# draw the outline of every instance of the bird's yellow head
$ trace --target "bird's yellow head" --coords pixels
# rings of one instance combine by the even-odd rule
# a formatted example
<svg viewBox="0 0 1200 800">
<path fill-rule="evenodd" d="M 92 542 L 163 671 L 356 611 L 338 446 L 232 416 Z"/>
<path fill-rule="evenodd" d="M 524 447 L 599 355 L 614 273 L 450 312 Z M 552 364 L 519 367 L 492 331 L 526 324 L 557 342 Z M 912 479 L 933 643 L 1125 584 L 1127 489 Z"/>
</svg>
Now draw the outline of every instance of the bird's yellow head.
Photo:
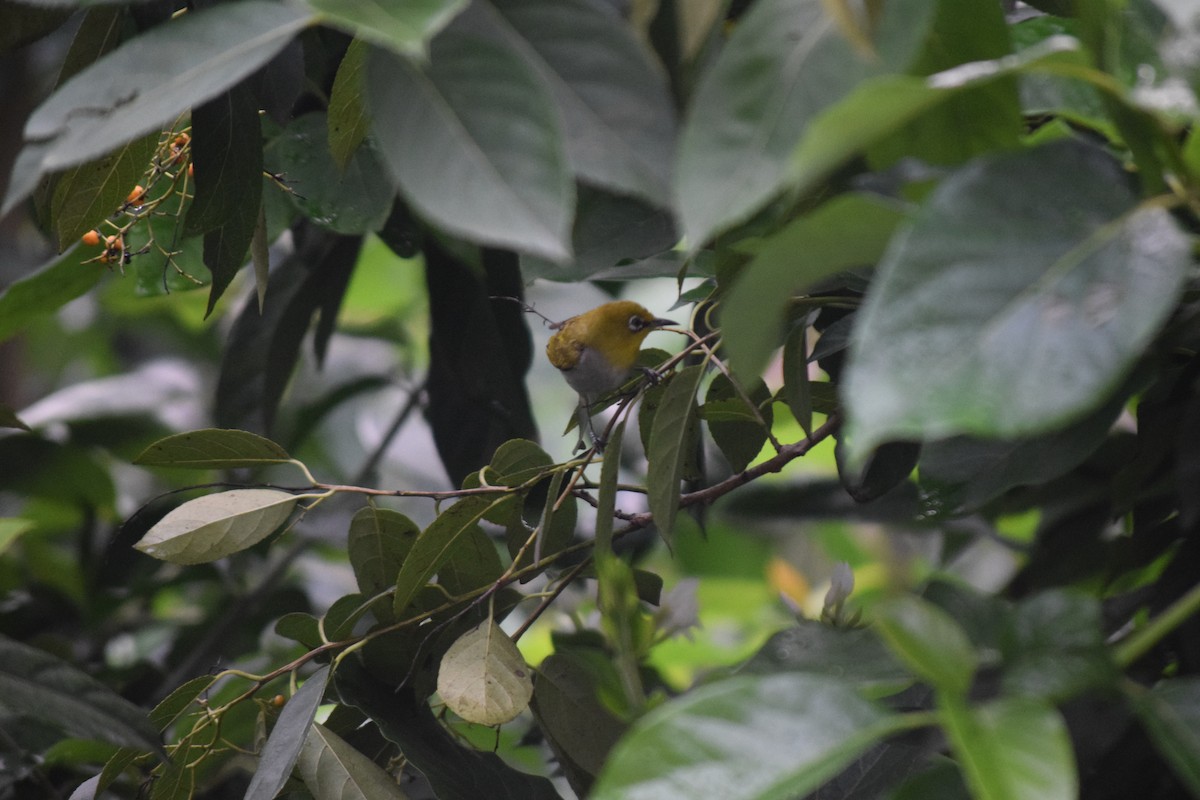
<svg viewBox="0 0 1200 800">
<path fill-rule="evenodd" d="M 636 361 L 642 342 L 649 333 L 665 325 L 674 325 L 673 321 L 654 317 L 646 308 L 632 301 L 622 300 L 604 304 L 561 323 L 547 345 L 547 355 L 552 364 L 562 371 L 569 384 L 583 395 L 595 395 L 616 389 L 626 380 Z"/>
</svg>

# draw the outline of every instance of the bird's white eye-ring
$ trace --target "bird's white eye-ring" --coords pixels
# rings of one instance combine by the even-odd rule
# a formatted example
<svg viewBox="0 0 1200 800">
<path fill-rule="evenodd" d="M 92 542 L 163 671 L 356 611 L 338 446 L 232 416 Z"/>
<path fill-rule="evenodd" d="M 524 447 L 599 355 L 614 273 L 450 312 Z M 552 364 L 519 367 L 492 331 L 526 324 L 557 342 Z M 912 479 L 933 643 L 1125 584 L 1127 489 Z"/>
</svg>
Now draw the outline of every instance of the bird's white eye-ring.
<svg viewBox="0 0 1200 800">
<path fill-rule="evenodd" d="M 637 333 L 646 327 L 646 322 L 640 315 L 632 315 L 629 319 L 627 324 L 631 332 Z"/>
</svg>

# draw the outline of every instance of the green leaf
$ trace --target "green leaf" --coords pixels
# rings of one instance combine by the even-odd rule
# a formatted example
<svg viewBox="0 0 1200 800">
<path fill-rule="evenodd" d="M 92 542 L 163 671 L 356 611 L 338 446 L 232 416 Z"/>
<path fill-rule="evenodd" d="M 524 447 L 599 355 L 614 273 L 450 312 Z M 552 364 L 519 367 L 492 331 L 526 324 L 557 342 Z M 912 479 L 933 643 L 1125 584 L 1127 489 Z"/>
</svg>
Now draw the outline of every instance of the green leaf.
<svg viewBox="0 0 1200 800">
<path fill-rule="evenodd" d="M 323 725 L 314 723 L 308 733 L 296 762 L 296 771 L 315 800 L 404 800 L 407 796 L 400 788 L 395 778 L 362 753 Z"/>
<path fill-rule="evenodd" d="M 720 797 L 724 800 L 781 800 L 807 795 L 852 761 L 873 742 L 888 734 L 900 717 L 888 717 L 842 682 L 822 676 L 802 674 L 734 677 L 700 687 L 655 709 L 637 722 L 614 748 L 591 796 L 595 800 L 647 800 L 654 798 Z"/>
<path fill-rule="evenodd" d="M 538 723 L 577 793 L 583 797 L 607 759 L 608 754 L 628 726 L 600 701 L 597 694 L 597 680 L 586 660 L 568 652 L 556 653 L 544 659 L 537 671 L 531 707 Z"/>
<path fill-rule="evenodd" d="M 363 40 L 355 39 L 348 47 L 337 70 L 327 111 L 327 134 L 330 153 L 339 169 L 345 169 L 351 157 L 362 143 L 369 130 L 369 121 L 364 104 L 365 68 L 368 46 Z"/>
<path fill-rule="evenodd" d="M 871 685 L 888 686 L 903 686 L 911 682 L 910 674 L 884 645 L 874 632 L 866 628 L 842 629 L 812 620 L 798 620 L 794 626 L 774 634 L 752 658 L 744 664 L 740 671 L 746 674 L 770 674 L 793 671 L 826 675 L 852 682 L 861 689 Z"/>
<path fill-rule="evenodd" d="M 527 707 L 533 691 L 532 672 L 514 643 L 493 620 L 488 619 L 458 638 L 443 655 L 438 671 L 437 692 L 449 709 L 468 722 L 485 725 L 500 725 L 513 719 Z"/>
<path fill-rule="evenodd" d="M 373 145 L 368 141 L 355 148 L 345 164 L 338 165 L 326 144 L 330 123 L 322 113 L 310 113 L 292 121 L 284 131 L 270 143 L 267 154 L 269 171 L 283 174 L 296 193 L 288 195 L 294 205 L 314 222 L 332 231 L 347 234 L 362 234 L 382 228 L 390 213 L 395 193 Z"/>
<path fill-rule="evenodd" d="M 613 556 L 612 539 L 621 453 L 622 449 L 627 418 L 622 418 L 617 422 L 603 457 L 600 480 L 597 493 L 594 556 L 598 560 Z"/>
<path fill-rule="evenodd" d="M 147 532 L 134 547 L 150 556 L 176 564 L 186 565 L 207 563 L 251 547 L 278 529 L 288 518 L 300 497 L 286 492 L 264 489 L 235 489 L 201 497 L 187 502 L 167 514 Z"/>
<path fill-rule="evenodd" d="M 977 664 L 977 656 L 969 639 L 953 618 L 939 608 L 915 596 L 901 595 L 890 599 L 878 606 L 877 629 L 893 653 L 906 663 L 918 676 L 942 692 L 958 696 L 965 695 L 970 686 Z"/>
<path fill-rule="evenodd" d="M 644 199 L 663 209 L 671 206 L 670 171 L 674 155 L 675 127 L 672 101 L 664 73 L 621 18 L 585 0 L 493 0 L 471 6 L 455 23 L 453 29 L 489 38 L 522 57 L 551 90 L 562 118 L 566 150 L 572 169 L 579 179 L 614 192 Z"/>
<path fill-rule="evenodd" d="M 463 535 L 470 531 L 496 501 L 483 496 L 467 496 L 441 513 L 417 539 L 402 566 L 396 579 L 396 589 L 393 601 L 393 608 L 397 616 L 402 615 L 416 594 L 451 555 L 455 546 Z"/>
<path fill-rule="evenodd" d="M 155 131 L 91 162 L 72 167 L 56 179 L 49 212 L 57 237 L 57 247 L 60 252 L 76 242 L 88 231 L 94 229 L 120 208 L 149 165 L 157 146 L 160 134 Z"/>
<path fill-rule="evenodd" d="M 808 214 L 793 221 L 757 247 L 754 257 L 740 272 L 721 308 L 721 328 L 735 373 L 748 379 L 758 376 L 766 365 L 770 354 L 782 341 L 785 316 L 791 297 L 826 277 L 851 268 L 873 266 L 882 255 L 895 229 L 905 218 L 903 206 L 879 196 L 854 193 L 837 197 Z"/>
<path fill-rule="evenodd" d="M 0 556 L 19 538 L 37 527 L 36 523 L 31 520 L 11 517 L 0 517 Z"/>
<path fill-rule="evenodd" d="M 491 480 L 494 485 L 516 487 L 544 474 L 553 463 L 553 459 L 535 442 L 525 439 L 512 439 L 500 445 L 496 450 L 489 465 L 495 474 Z"/>
<path fill-rule="evenodd" d="M 158 26 L 131 40 L 68 80 L 30 116 L 25 128 L 26 154 L 14 175 L 3 205 L 3 214 L 28 193 L 42 175 L 92 160 L 177 119 L 180 115 L 227 89 L 269 61 L 302 29 L 312 22 L 311 12 L 292 6 L 265 0 L 248 0 L 192 12 Z"/>
<path fill-rule="evenodd" d="M 15 281 L 0 293 L 0 342 L 8 339 L 35 321 L 45 317 L 70 301 L 86 293 L 100 280 L 105 270 L 94 264 L 84 264 L 80 262 L 98 254 L 80 246 L 76 246 L 54 261 Z"/>
<path fill-rule="evenodd" d="M 1133 684 L 1126 684 L 1126 691 L 1140 720 L 1158 751 L 1171 767 L 1176 776 L 1188 787 L 1193 795 L 1200 794 L 1200 678 L 1188 676 L 1166 680 L 1148 691 Z"/>
<path fill-rule="evenodd" d="M 701 76 L 681 133 L 675 180 L 678 208 L 689 246 L 696 249 L 721 230 L 748 217 L 784 187 L 789 156 L 808 125 L 821 110 L 838 100 L 877 68 L 857 55 L 818 0 L 765 0 L 755 3 L 741 19 L 711 67 Z"/>
<path fill-rule="evenodd" d="M 415 210 L 446 231 L 475 242 L 508 247 L 561 262 L 570 259 L 569 234 L 575 196 L 553 99 L 538 77 L 520 57 L 488 41 L 448 32 L 433 42 L 430 62 L 423 70 L 379 50 L 368 59 L 367 90 L 373 121 L 373 133 L 396 185 Z"/>
<path fill-rule="evenodd" d="M 199 469 L 231 469 L 252 468 L 289 462 L 291 458 L 281 446 L 264 437 L 243 430 L 210 428 L 196 430 L 165 437 L 150 445 L 134 459 L 133 463 L 143 466 L 172 467 Z"/>
<path fill-rule="evenodd" d="M 1006 694 L 1026 694 L 1053 702 L 1066 700 L 1090 690 L 1114 685 L 1119 674 L 1105 643 L 1105 627 L 1099 602 L 1094 598 L 1079 592 L 1056 590 L 1043 593 L 1023 601 L 1017 606 L 1010 640 L 1005 645 L 1005 668 L 1002 685 Z"/>
<path fill-rule="evenodd" d="M 977 708 L 968 707 L 961 698 L 942 697 L 939 711 L 943 727 L 974 797 L 980 800 L 1023 800 L 1034 797 L 1050 800 L 1074 800 L 1078 795 L 1078 780 L 1069 736 L 1061 717 L 1053 707 L 1032 699 L 1020 698 L 1004 698 Z"/>
<path fill-rule="evenodd" d="M 216 675 L 211 674 L 198 676 L 184 683 L 175 689 L 154 708 L 148 716 L 150 722 L 157 730 L 164 730 L 183 714 L 197 699 L 210 688 L 217 679 Z"/>
<path fill-rule="evenodd" d="M 700 414 L 707 422 L 711 436 L 728 461 L 732 472 L 741 472 L 756 458 L 767 440 L 773 416 L 769 401 L 770 393 L 762 382 L 758 381 L 748 393 L 750 398 L 757 406 L 753 410 L 737 393 L 730 379 L 723 374 L 717 374 L 709 386 Z"/>
<path fill-rule="evenodd" d="M 784 395 L 788 408 L 806 435 L 812 436 L 813 392 L 809 374 L 808 325 L 797 326 L 785 340 L 782 358 L 782 368 L 784 384 Z"/>
<path fill-rule="evenodd" d="M 204 233 L 203 260 L 213 276 L 206 314 L 211 314 L 217 301 L 246 262 L 262 208 L 263 170 L 262 134 L 257 99 L 248 85 L 243 83 L 192 110 L 193 130 L 192 156 L 196 177 L 196 193 L 183 224 L 187 234 Z"/>
<path fill-rule="evenodd" d="M 888 438 L 931 440 L 959 434 L 1012 437 L 1039 433 L 1068 423 L 1101 404 L 1118 385 L 1171 310 L 1190 264 L 1190 242 L 1164 208 L 1138 201 L 1117 162 L 1084 144 L 1060 143 L 1013 155 L 982 159 L 956 173 L 939 186 L 913 223 L 894 239 L 860 314 L 844 391 L 853 459 L 858 461 Z"/>
<path fill-rule="evenodd" d="M 680 371 L 668 382 L 654 415 L 647 455 L 649 466 L 647 477 L 648 504 L 660 534 L 669 542 L 673 528 L 681 491 L 680 483 L 692 443 L 688 433 L 690 425 L 696 414 L 695 396 L 705 372 L 705 364 L 688 366 Z"/>
<path fill-rule="evenodd" d="M 409 0 L 403 3 L 389 3 L 376 0 L 306 0 L 307 4 L 320 13 L 322 22 L 342 28 L 357 38 L 410 56 L 423 56 L 428 42 L 467 5 L 467 0 Z"/>
<path fill-rule="evenodd" d="M 143 711 L 82 671 L 45 652 L 0 635 L 0 707 L 13 713 L 51 724 L 76 737 L 99 740 L 144 751 L 161 752 L 161 746 L 157 732 Z"/>
<path fill-rule="evenodd" d="M 330 677 L 330 667 L 324 666 L 308 678 L 284 706 L 260 754 L 258 766 L 246 791 L 244 800 L 274 800 L 290 776 L 303 748 Z"/>
<path fill-rule="evenodd" d="M 19 3 L 12 0 L 4 0 L 0 5 L 0 54 L 5 54 L 31 43 L 47 35 L 65 23 L 72 12 L 70 8 L 31 8 L 27 3 Z"/>
<path fill-rule="evenodd" d="M 371 596 L 379 593 L 392 586 L 419 533 L 419 527 L 406 516 L 396 511 L 372 506 L 359 510 L 351 520 L 347 542 L 348 556 L 360 590 L 364 595 Z"/>
</svg>

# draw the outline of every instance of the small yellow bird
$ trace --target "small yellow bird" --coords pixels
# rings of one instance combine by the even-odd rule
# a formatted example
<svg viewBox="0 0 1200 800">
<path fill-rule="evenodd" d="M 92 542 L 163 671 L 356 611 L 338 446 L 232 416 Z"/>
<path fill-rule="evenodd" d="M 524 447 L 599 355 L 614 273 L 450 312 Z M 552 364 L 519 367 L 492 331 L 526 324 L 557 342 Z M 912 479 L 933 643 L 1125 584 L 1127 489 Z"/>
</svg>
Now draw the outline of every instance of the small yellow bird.
<svg viewBox="0 0 1200 800">
<path fill-rule="evenodd" d="M 642 342 L 649 333 L 664 326 L 678 324 L 671 320 L 654 317 L 646 308 L 632 301 L 622 300 L 604 304 L 555 325 L 556 332 L 549 340 L 546 350 L 548 359 L 563 375 L 568 384 L 579 393 L 581 416 L 595 440 L 588 408 L 601 395 L 615 390 L 627 381 L 633 371 Z"/>
</svg>

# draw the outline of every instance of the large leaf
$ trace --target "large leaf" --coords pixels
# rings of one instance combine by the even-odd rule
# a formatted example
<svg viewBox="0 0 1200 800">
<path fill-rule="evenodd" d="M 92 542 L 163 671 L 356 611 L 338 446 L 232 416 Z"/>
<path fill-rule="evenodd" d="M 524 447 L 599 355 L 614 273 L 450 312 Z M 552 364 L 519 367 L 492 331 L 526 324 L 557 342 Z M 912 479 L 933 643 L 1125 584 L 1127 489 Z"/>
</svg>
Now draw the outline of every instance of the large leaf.
<svg viewBox="0 0 1200 800">
<path fill-rule="evenodd" d="M 980 800 L 1023 800 L 1034 797 L 1047 800 L 1072 800 L 1078 796 L 1078 780 L 1069 736 L 1060 714 L 1051 706 L 1027 698 L 1004 698 L 978 708 L 967 707 L 960 699 L 944 699 L 940 709 L 944 729 L 974 797 Z"/>
<path fill-rule="evenodd" d="M 31 115 L 25 128 L 26 152 L 14 173 L 4 204 L 5 212 L 26 195 L 42 175 L 91 160 L 171 122 L 191 108 L 217 95 L 266 63 L 312 20 L 312 13 L 299 7 L 261 0 L 250 0 L 190 12 L 131 40 L 70 79 Z"/>
<path fill-rule="evenodd" d="M 413 521 L 397 511 L 372 506 L 360 510 L 352 518 L 347 539 L 347 551 L 360 591 L 367 596 L 374 595 L 393 585 L 403 562 L 417 537 L 419 529 Z"/>
<path fill-rule="evenodd" d="M 912 224 L 894 239 L 859 318 L 845 392 L 854 461 L 888 438 L 936 439 L 962 433 L 1011 437 L 1037 433 L 1065 424 L 1098 406 L 1116 388 L 1170 311 L 1190 263 L 1190 242 L 1165 209 L 1138 201 L 1119 164 L 1099 151 L 1077 143 L 1058 143 L 1019 154 L 979 160 L 950 177 L 936 191 Z"/>
<path fill-rule="evenodd" d="M 374 134 L 392 177 L 414 209 L 445 230 L 473 241 L 504 246 L 564 262 L 570 257 L 569 236 L 573 204 L 573 186 L 552 96 L 537 74 L 518 56 L 490 41 L 447 31 L 432 43 L 430 62 L 422 69 L 383 51 L 374 51 L 368 60 L 366 84 Z"/>
<path fill-rule="evenodd" d="M 453 28 L 501 41 L 524 59 L 551 89 L 562 116 L 567 155 L 578 178 L 625 195 L 635 195 L 666 209 L 671 204 L 670 175 L 675 135 L 672 102 L 664 73 L 620 18 L 587 0 L 493 0 L 476 4 L 454 22 Z"/>
<path fill-rule="evenodd" d="M 401 3 L 378 2 L 374 0 L 306 0 L 308 5 L 320 12 L 322 21 L 343 28 L 357 38 L 412 56 L 423 54 L 428 41 L 458 14 L 466 4 L 468 0 L 407 0 Z"/>
<path fill-rule="evenodd" d="M 395 778 L 365 755 L 323 725 L 313 724 L 306 737 L 296 762 L 296 771 L 315 800 L 404 800 L 407 796 L 400 788 Z"/>
<path fill-rule="evenodd" d="M 173 467 L 200 469 L 238 469 L 290 462 L 290 457 L 284 449 L 273 441 L 246 431 L 210 428 L 191 431 L 166 437 L 153 443 L 134 459 L 134 463 L 144 466 Z"/>
<path fill-rule="evenodd" d="M 149 555 L 172 563 L 184 565 L 206 563 L 238 552 L 254 545 L 272 533 L 287 520 L 300 496 L 269 489 L 235 489 L 201 497 L 187 502 L 170 512 L 150 529 L 134 547 Z"/>
<path fill-rule="evenodd" d="M 806 795 L 843 768 L 874 741 L 886 735 L 899 717 L 890 718 L 862 698 L 847 684 L 822 676 L 799 674 L 735 677 L 695 689 L 653 711 L 637 722 L 615 747 L 591 796 L 595 800 L 654 800 L 670 798 L 719 797 L 725 800 L 783 800 Z"/>
<path fill-rule="evenodd" d="M 485 725 L 499 725 L 511 720 L 527 708 L 533 691 L 532 672 L 514 643 L 493 620 L 489 618 L 457 639 L 443 655 L 438 672 L 438 694 L 450 710 L 469 722 Z"/>
<path fill-rule="evenodd" d="M 145 751 L 160 751 L 160 740 L 145 712 L 80 670 L 45 652 L 0 635 L 0 708 L 32 719 L 50 723 L 76 737 L 100 740 Z"/>
<path fill-rule="evenodd" d="M 243 800 L 273 800 L 289 778 L 305 743 L 330 677 L 330 667 L 324 666 L 306 680 L 299 690 L 293 695 L 283 708 L 262 750 L 257 768 Z"/>
<path fill-rule="evenodd" d="M 57 237 L 57 248 L 61 252 L 118 210 L 149 165 L 158 143 L 159 132 L 153 132 L 91 162 L 79 165 L 65 172 L 55 181 L 53 197 L 50 206 L 50 215 Z"/>
<path fill-rule="evenodd" d="M 881 70 L 880 59 L 864 57 L 843 35 L 821 0 L 766 0 L 754 4 L 741 20 L 713 65 L 701 78 L 682 130 L 676 176 L 676 195 L 686 237 L 693 248 L 700 247 L 715 233 L 750 216 L 785 186 L 790 155 L 811 122 L 824 109 L 839 100 L 865 78 Z M 896 34 L 896 51 L 882 54 L 903 63 L 914 38 L 921 35 L 930 3 L 915 3 L 923 11 L 902 20 L 881 22 L 881 38 Z M 888 12 L 909 4 L 888 3 Z"/>
</svg>

